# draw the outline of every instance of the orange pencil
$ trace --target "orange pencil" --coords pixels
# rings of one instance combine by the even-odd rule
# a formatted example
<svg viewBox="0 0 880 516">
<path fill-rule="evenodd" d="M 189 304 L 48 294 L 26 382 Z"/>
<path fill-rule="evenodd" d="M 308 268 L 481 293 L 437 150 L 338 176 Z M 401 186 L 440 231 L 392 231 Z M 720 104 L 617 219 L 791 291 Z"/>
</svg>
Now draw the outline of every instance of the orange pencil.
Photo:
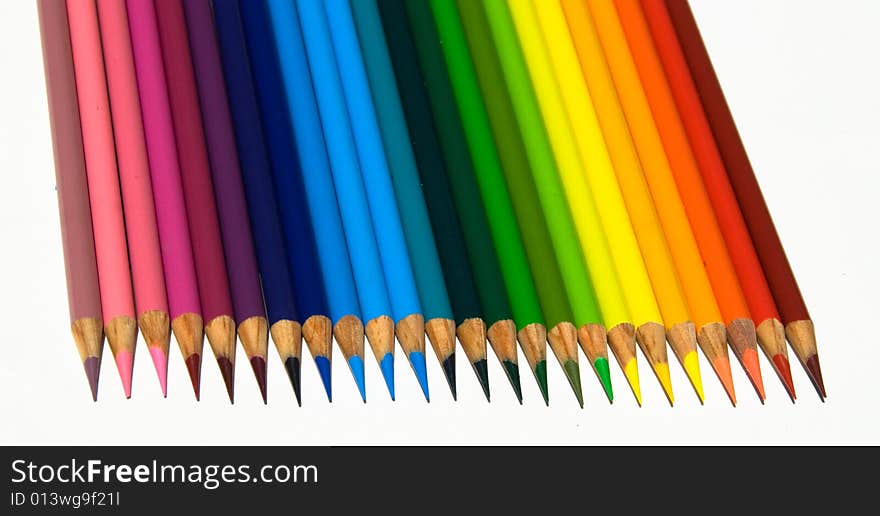
<svg viewBox="0 0 880 516">
<path fill-rule="evenodd" d="M 570 25 L 580 25 L 585 33 L 589 32 L 592 18 L 604 58 L 604 66 L 596 64 L 595 47 L 581 37 L 575 40 L 582 63 L 592 63 L 591 71 L 584 70 L 588 83 L 610 82 L 614 85 L 600 85 L 607 90 L 616 90 L 619 106 L 606 104 L 601 108 L 608 110 L 603 117 L 607 120 L 624 117 L 630 133 L 616 139 L 620 142 L 613 151 L 616 163 L 622 163 L 630 168 L 637 168 L 633 161 L 639 162 L 652 197 L 678 273 L 697 333 L 699 344 L 725 389 L 732 403 L 737 403 L 730 371 L 725 325 L 669 164 L 668 159 L 614 4 L 606 0 L 587 0 L 588 9 L 574 1 L 565 1 Z M 631 156 L 635 152 L 638 158 Z"/>
<path fill-rule="evenodd" d="M 643 10 L 692 149 L 725 241 L 753 320 L 757 327 L 758 342 L 792 400 L 796 397 L 791 375 L 783 327 L 777 307 L 728 176 L 700 97 L 665 3 L 651 0 L 640 0 Z"/>
<path fill-rule="evenodd" d="M 687 199 L 684 208 L 717 301 L 728 330 L 728 340 L 763 403 L 765 395 L 757 352 L 757 341 L 755 329 L 748 306 L 703 181 L 662 65 L 654 45 L 648 25 L 638 0 L 614 0 L 618 14 L 647 98 L 681 198 Z"/>
</svg>

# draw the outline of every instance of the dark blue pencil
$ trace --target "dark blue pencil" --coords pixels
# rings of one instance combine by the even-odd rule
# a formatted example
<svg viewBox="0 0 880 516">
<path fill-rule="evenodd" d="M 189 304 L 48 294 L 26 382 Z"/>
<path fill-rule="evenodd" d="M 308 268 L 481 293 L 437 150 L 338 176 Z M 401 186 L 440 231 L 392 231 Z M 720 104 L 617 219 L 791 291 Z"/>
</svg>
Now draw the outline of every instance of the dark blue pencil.
<svg viewBox="0 0 880 516">
<path fill-rule="evenodd" d="M 268 314 L 273 323 L 270 331 L 278 352 L 288 371 L 298 400 L 300 399 L 301 337 L 300 320 L 284 243 L 284 238 L 274 191 L 270 163 L 265 146 L 255 91 L 253 86 L 238 6 L 236 0 L 213 0 L 214 16 L 238 150 L 248 207 Z M 328 359 L 323 367 L 318 361 L 329 397 L 330 389 L 330 365 Z"/>
<path fill-rule="evenodd" d="M 303 320 L 303 335 L 315 360 L 329 360 L 331 355 L 332 335 L 332 324 L 329 318 L 329 308 L 305 194 L 300 161 L 295 144 L 289 112 L 266 6 L 264 2 L 238 0 L 250 63 L 268 151 L 286 246 L 289 267 L 294 279 L 296 300 Z M 361 395 L 365 399 L 363 359 L 348 362 Z M 339 344 L 343 350 L 349 349 L 344 345 Z M 359 344 L 363 348 L 363 336 Z"/>
</svg>

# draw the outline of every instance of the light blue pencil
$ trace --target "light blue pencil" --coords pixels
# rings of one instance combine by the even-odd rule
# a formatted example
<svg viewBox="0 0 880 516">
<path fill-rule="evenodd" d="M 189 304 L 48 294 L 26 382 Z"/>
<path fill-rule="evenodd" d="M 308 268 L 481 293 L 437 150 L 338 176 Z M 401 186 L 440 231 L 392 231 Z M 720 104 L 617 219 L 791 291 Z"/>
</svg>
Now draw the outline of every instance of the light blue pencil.
<svg viewBox="0 0 880 516">
<path fill-rule="evenodd" d="M 390 172 L 372 99 L 371 92 L 349 2 L 345 0 L 324 0 L 324 6 L 336 59 L 343 92 L 351 123 L 363 182 L 370 186 L 365 190 L 376 235 L 387 288 L 397 329 L 397 336 L 427 399 L 429 395 L 426 373 L 425 354 L 424 323 L 414 275 L 399 214 Z"/>
<path fill-rule="evenodd" d="M 275 45 L 283 90 L 286 95 L 289 114 L 311 221 L 321 270 L 335 336 L 341 347 L 359 348 L 359 353 L 350 353 L 349 364 L 352 371 L 359 373 L 358 386 L 365 398 L 363 364 L 354 363 L 362 360 L 363 338 L 363 327 L 358 297 L 329 164 L 323 135 L 311 82 L 296 11 L 290 0 L 270 0 L 266 5 L 256 1 L 252 7 L 266 14 L 271 27 L 269 37 Z M 393 389 L 393 377 L 389 388 Z"/>
<path fill-rule="evenodd" d="M 407 246 L 415 275 L 416 285 L 424 314 L 427 333 L 454 397 L 456 392 L 454 371 L 455 333 L 455 319 L 446 282 L 425 199 L 411 141 L 377 5 L 375 0 L 359 0 L 350 3 L 355 22 L 378 120 Z"/>
<path fill-rule="evenodd" d="M 363 316 L 366 321 L 366 334 L 393 398 L 393 353 L 394 349 L 392 312 L 379 252 L 359 164 L 356 148 L 326 17 L 321 0 L 297 0 L 296 4 L 310 70 L 339 207 Z"/>
</svg>

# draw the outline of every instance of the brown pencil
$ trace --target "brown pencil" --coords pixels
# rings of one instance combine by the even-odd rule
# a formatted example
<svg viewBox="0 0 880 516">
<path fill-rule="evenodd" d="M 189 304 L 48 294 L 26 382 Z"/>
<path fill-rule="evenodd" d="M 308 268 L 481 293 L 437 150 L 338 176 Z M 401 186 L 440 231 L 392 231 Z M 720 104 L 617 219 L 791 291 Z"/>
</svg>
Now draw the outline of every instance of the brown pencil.
<svg viewBox="0 0 880 516">
<path fill-rule="evenodd" d="M 103 327 L 94 242 L 79 113 L 77 103 L 75 80 L 67 15 L 65 3 L 52 0 L 37 0 L 54 154 L 57 192 L 60 214 L 62 239 L 72 333 L 88 380 L 93 399 L 97 399 L 98 382 L 103 343 Z"/>
</svg>

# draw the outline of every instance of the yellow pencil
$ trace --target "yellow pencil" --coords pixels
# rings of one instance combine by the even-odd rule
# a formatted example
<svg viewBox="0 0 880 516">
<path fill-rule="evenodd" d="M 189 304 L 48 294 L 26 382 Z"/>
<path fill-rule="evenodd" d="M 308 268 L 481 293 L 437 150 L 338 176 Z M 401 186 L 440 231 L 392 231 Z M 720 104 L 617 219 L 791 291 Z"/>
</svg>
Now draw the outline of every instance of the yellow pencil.
<svg viewBox="0 0 880 516">
<path fill-rule="evenodd" d="M 561 0 L 582 69 L 582 75 L 588 86 L 625 199 L 663 313 L 669 326 L 668 336 L 675 350 L 675 341 L 692 343 L 696 339 L 728 393 L 734 401 L 726 343 L 726 329 L 677 191 L 661 142 L 650 137 L 653 120 L 613 4 L 588 0 Z M 689 321 L 687 325 L 675 327 L 675 322 Z"/>
<path fill-rule="evenodd" d="M 509 0 L 509 6 L 545 124 L 585 260 L 595 287 L 606 327 L 613 329 L 623 324 L 617 335 L 609 334 L 609 342 L 639 402 L 640 398 L 633 339 L 636 334 L 669 400 L 673 400 L 665 349 L 665 340 L 660 314 L 649 285 L 646 290 L 624 294 L 622 263 L 615 263 L 606 232 L 602 224 L 593 193 L 589 188 L 566 111 L 550 63 L 546 48 L 531 0 Z M 635 332 L 631 323 L 635 323 L 640 328 Z"/>
<path fill-rule="evenodd" d="M 655 293 L 645 262 L 653 260 L 654 249 L 643 254 L 640 249 L 606 144 L 590 92 L 585 82 L 563 11 L 558 2 L 545 2 L 536 10 L 564 102 L 589 184 L 595 195 L 596 202 L 626 294 L 634 299 L 629 305 L 637 305 L 656 312 L 658 308 L 667 326 L 667 336 L 699 399 L 703 401 L 703 390 L 696 348 L 696 340 L 684 298 L 674 276 L 664 276 L 665 283 L 659 287 L 675 286 L 671 296 Z"/>
</svg>

